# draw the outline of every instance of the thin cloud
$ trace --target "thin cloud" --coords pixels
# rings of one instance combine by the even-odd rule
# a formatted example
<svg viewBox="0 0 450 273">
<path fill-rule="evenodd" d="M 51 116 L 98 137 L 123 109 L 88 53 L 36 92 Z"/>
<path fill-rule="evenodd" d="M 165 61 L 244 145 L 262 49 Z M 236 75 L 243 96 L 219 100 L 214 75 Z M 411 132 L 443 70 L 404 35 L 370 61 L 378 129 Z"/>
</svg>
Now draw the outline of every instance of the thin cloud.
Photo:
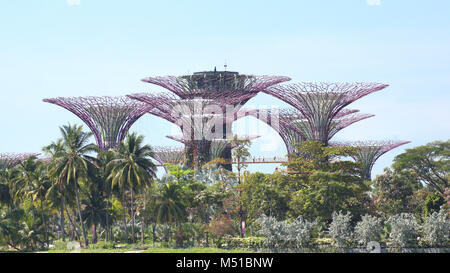
<svg viewBox="0 0 450 273">
<path fill-rule="evenodd" d="M 381 0 L 366 0 L 366 3 L 371 6 L 377 6 L 381 5 Z"/>
</svg>

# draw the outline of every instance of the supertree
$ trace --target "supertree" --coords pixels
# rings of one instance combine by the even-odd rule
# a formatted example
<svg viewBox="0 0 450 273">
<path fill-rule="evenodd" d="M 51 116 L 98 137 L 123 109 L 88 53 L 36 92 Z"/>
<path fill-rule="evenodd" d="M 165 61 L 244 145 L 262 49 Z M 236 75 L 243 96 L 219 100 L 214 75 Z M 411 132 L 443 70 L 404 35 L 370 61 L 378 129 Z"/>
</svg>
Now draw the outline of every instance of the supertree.
<svg viewBox="0 0 450 273">
<path fill-rule="evenodd" d="M 296 146 L 302 141 L 320 141 L 319 137 L 319 132 L 315 131 L 316 127 L 311 127 L 304 115 L 296 109 L 290 108 L 283 108 L 279 109 L 264 109 L 253 115 L 260 120 L 264 121 L 278 132 L 286 146 L 288 154 L 297 153 Z M 327 126 L 327 142 L 339 131 L 356 122 L 374 116 L 367 114 L 359 114 L 359 110 L 351 109 L 344 109 L 337 113 Z"/>
<path fill-rule="evenodd" d="M 58 105 L 68 110 L 76 115 L 90 128 L 94 135 L 97 144 L 100 149 L 105 150 L 117 147 L 120 142 L 124 139 L 129 129 L 134 123 L 138 119 L 158 104 L 157 99 L 150 103 L 144 103 L 124 97 L 110 97 L 112 96 L 96 97 L 90 96 L 88 97 L 76 97 L 64 98 L 62 97 L 46 99 L 42 101 Z"/>
<path fill-rule="evenodd" d="M 40 154 L 36 153 L 0 153 L 0 169 L 9 169 L 13 168 L 19 164 L 21 162 L 27 159 L 32 156 L 37 156 Z"/>
<path fill-rule="evenodd" d="M 278 85 L 272 86 L 262 91 L 275 97 L 289 104 L 299 111 L 303 116 L 305 122 L 311 133 L 314 133 L 314 139 L 321 142 L 326 146 L 330 138 L 331 130 L 333 121 L 346 106 L 362 97 L 385 88 L 389 85 L 385 84 L 375 83 L 298 83 L 300 84 Z M 347 121 L 351 123 L 356 122 L 351 119 Z"/>
<path fill-rule="evenodd" d="M 184 150 L 183 148 L 173 147 L 167 147 L 157 146 L 153 148 L 154 153 L 154 157 L 153 158 L 162 165 L 166 163 L 170 163 L 174 164 L 179 165 L 183 164 L 184 160 Z M 166 167 L 164 166 L 164 167 L 166 169 L 166 173 L 167 171 Z"/>
<path fill-rule="evenodd" d="M 239 74 L 238 72 L 222 71 L 215 71 L 197 72 L 191 75 L 180 76 L 148 77 L 141 80 L 145 82 L 158 85 L 174 93 L 183 99 L 191 99 L 200 97 L 204 99 L 226 99 L 239 97 L 243 98 L 238 102 L 242 104 L 252 97 L 257 95 L 257 93 L 273 85 L 290 80 L 288 77 L 276 76 L 259 76 Z"/>
<path fill-rule="evenodd" d="M 391 150 L 396 148 L 402 145 L 410 143 L 410 141 L 394 141 L 389 140 L 385 141 L 366 141 L 344 142 L 337 142 L 331 143 L 331 145 L 345 147 L 343 146 L 352 147 L 356 147 L 356 154 L 352 156 L 354 160 L 361 163 L 363 168 L 363 176 L 365 180 L 371 181 L 371 173 L 373 166 L 378 159 L 380 157 Z"/>
<path fill-rule="evenodd" d="M 145 103 L 150 103 L 156 100 L 160 102 L 157 106 L 149 111 L 149 113 L 155 115 L 179 126 L 182 132 L 186 151 L 185 153 L 186 159 L 185 163 L 190 167 L 196 168 L 205 162 L 209 161 L 210 155 L 211 140 L 223 137 L 225 137 L 222 130 L 224 125 L 230 128 L 232 122 L 250 114 L 256 110 L 240 108 L 236 107 L 232 109 L 228 109 L 226 102 L 219 100 L 196 98 L 181 99 L 172 94 L 164 93 L 156 94 L 142 93 L 128 95 L 128 97 Z M 233 98 L 229 98 L 228 102 L 235 102 Z"/>
<path fill-rule="evenodd" d="M 214 159 L 222 157 L 223 150 L 229 147 L 234 148 L 233 144 L 231 142 L 234 138 L 225 139 L 221 138 L 219 139 L 211 139 L 209 145 L 203 149 L 205 150 L 208 148 L 210 150 L 203 152 L 209 157 L 205 157 L 203 163 L 205 163 Z M 184 136 L 165 136 L 168 138 L 186 145 L 189 145 L 192 141 L 189 139 L 184 138 Z M 256 135 L 246 135 L 244 136 L 239 136 L 238 139 L 241 140 L 253 140 L 260 137 Z M 230 160 L 229 158 L 225 160 Z M 229 163 L 225 165 L 230 165 Z"/>
<path fill-rule="evenodd" d="M 233 107 L 234 111 L 260 92 L 271 86 L 290 80 L 288 77 L 276 76 L 259 76 L 239 74 L 238 72 L 222 71 L 215 71 L 197 72 L 191 75 L 181 76 L 150 77 L 142 79 L 142 81 L 160 86 L 170 91 L 183 99 L 201 98 L 214 100 L 217 104 L 230 106 L 228 108 Z M 232 135 L 230 123 L 228 123 L 224 120 L 222 124 L 222 131 L 225 138 Z M 223 152 L 222 158 L 231 158 L 231 147 L 227 147 Z M 229 165 L 225 167 L 231 168 Z"/>
</svg>

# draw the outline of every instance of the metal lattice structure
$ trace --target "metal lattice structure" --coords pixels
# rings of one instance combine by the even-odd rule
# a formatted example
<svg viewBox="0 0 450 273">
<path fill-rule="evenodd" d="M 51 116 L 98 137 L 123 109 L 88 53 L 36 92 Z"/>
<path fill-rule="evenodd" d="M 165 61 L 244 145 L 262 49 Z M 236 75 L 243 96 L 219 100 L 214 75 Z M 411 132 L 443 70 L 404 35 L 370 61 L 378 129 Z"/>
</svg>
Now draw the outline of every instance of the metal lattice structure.
<svg viewBox="0 0 450 273">
<path fill-rule="evenodd" d="M 30 157 L 33 156 L 37 156 L 40 154 L 36 153 L 0 153 L 0 169 L 9 169 L 13 168 L 19 164 L 19 163 L 24 161 Z"/>
<path fill-rule="evenodd" d="M 378 159 L 384 154 L 402 145 L 410 143 L 410 141 L 356 141 L 354 142 L 350 142 L 332 143 L 333 146 L 349 146 L 357 148 L 357 152 L 355 156 L 351 156 L 355 159 L 354 160 L 361 163 L 363 167 L 363 171 L 364 179 L 371 181 L 371 173 L 373 166 Z"/>
<path fill-rule="evenodd" d="M 239 74 L 238 72 L 222 71 L 215 71 L 197 72 L 191 75 L 181 76 L 150 77 L 142 79 L 142 81 L 160 86 L 179 96 L 182 99 L 189 99 L 200 98 L 213 100 L 217 105 L 230 106 L 234 107 L 233 111 L 237 111 L 241 107 L 250 99 L 269 87 L 290 80 L 290 77 L 274 76 L 259 76 Z M 223 138 L 233 135 L 230 124 L 224 120 L 222 126 Z M 222 158 L 231 159 L 231 152 L 230 148 L 226 148 L 223 152 Z"/>
<path fill-rule="evenodd" d="M 117 147 L 120 142 L 124 139 L 130 127 L 143 115 L 152 109 L 152 108 L 159 103 L 156 99 L 150 103 L 144 103 L 124 97 L 113 97 L 109 96 L 97 97 L 90 96 L 88 97 L 72 97 L 66 98 L 62 97 L 45 99 L 43 101 L 61 106 L 78 116 L 90 129 L 93 132 L 96 142 L 100 149 L 105 150 Z"/>
<path fill-rule="evenodd" d="M 299 111 L 303 116 L 315 139 L 327 145 L 331 132 L 331 125 L 333 121 L 346 106 L 355 101 L 367 95 L 385 88 L 389 85 L 386 84 L 374 83 L 301 83 L 297 84 L 281 85 L 272 86 L 262 91 L 275 97 L 289 104 Z"/>
<path fill-rule="evenodd" d="M 162 165 L 166 163 L 170 163 L 178 165 L 182 165 L 184 161 L 185 157 L 183 148 L 171 147 L 166 147 L 158 146 L 153 148 L 154 153 L 154 157 L 153 157 L 156 161 Z M 167 173 L 167 168 L 166 171 Z"/>
<path fill-rule="evenodd" d="M 281 108 L 283 109 L 266 110 L 262 110 L 256 113 L 252 113 L 253 116 L 267 124 L 277 131 L 285 144 L 288 154 L 297 153 L 296 146 L 301 142 L 306 140 L 313 141 L 320 141 L 319 136 L 319 132 L 315 131 L 316 127 L 311 127 L 310 124 L 303 114 L 297 110 L 292 108 Z M 342 109 L 331 121 L 328 125 L 327 132 L 327 142 L 339 131 L 356 122 L 373 116 L 369 114 L 359 114 L 359 110 L 349 109 Z"/>
<path fill-rule="evenodd" d="M 210 155 L 212 140 L 215 139 L 225 138 L 230 135 L 231 123 L 240 118 L 247 116 L 256 111 L 251 109 L 246 109 L 239 107 L 228 107 L 227 103 L 231 103 L 235 102 L 233 98 L 225 98 L 218 101 L 211 99 L 193 98 L 195 99 L 181 99 L 172 94 L 164 93 L 156 94 L 143 93 L 127 95 L 129 98 L 140 101 L 144 103 L 150 103 L 156 100 L 160 102 L 157 106 L 149 111 L 150 114 L 155 115 L 179 126 L 183 135 L 181 139 L 185 146 L 186 150 L 185 154 L 186 158 L 185 164 L 193 168 L 209 161 L 211 157 Z"/>
<path fill-rule="evenodd" d="M 174 76 L 154 77 L 149 77 L 142 79 L 142 81 L 160 86 L 174 93 L 183 99 L 191 99 L 199 97 L 206 99 L 210 99 L 217 100 L 233 98 L 240 98 L 240 102 L 234 102 L 243 104 L 249 99 L 257 95 L 257 93 L 273 85 L 290 80 L 288 77 L 276 76 L 257 76 L 240 74 L 236 72 L 222 71 L 208 71 L 204 72 L 197 72 L 191 75 L 182 76 L 178 77 Z"/>
</svg>

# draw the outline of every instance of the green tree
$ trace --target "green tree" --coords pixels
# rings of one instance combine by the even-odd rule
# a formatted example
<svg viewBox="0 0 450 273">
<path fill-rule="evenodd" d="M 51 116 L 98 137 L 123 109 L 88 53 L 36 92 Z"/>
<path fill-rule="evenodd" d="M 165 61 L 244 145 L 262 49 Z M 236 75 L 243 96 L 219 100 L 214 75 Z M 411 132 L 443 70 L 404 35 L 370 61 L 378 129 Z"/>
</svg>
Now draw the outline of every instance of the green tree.
<svg viewBox="0 0 450 273">
<path fill-rule="evenodd" d="M 438 141 L 429 143 L 425 145 L 406 150 L 405 152 L 395 157 L 393 167 L 395 171 L 411 170 L 415 172 L 419 180 L 433 190 L 443 194 L 446 187 L 449 187 L 450 173 L 450 139 L 445 142 Z"/>
<path fill-rule="evenodd" d="M 289 191 L 283 186 L 285 179 L 281 173 L 277 172 L 273 174 L 266 174 L 258 172 L 247 175 L 245 185 L 243 185 L 242 202 L 243 203 L 248 216 L 248 221 L 256 220 L 263 215 L 276 218 L 280 220 L 284 220 L 287 212 L 290 198 Z"/>
<path fill-rule="evenodd" d="M 62 149 L 55 154 L 54 163 L 51 168 L 51 173 L 60 180 L 63 181 L 62 186 L 73 185 L 75 190 L 77 208 L 77 212 L 81 227 L 85 246 L 89 245 L 88 244 L 85 227 L 82 216 L 81 211 L 80 191 L 81 183 L 87 181 L 88 177 L 88 170 L 95 167 L 92 162 L 96 159 L 88 155 L 98 150 L 94 144 L 88 143 L 92 133 L 83 132 L 82 126 L 76 126 L 66 125 L 59 128 L 62 135 Z"/>
<path fill-rule="evenodd" d="M 245 220 L 243 207 L 242 200 L 241 177 L 241 173 L 242 169 L 246 168 L 248 166 L 244 163 L 250 156 L 249 148 L 251 144 L 250 140 L 246 139 L 240 139 L 236 135 L 231 142 L 232 148 L 232 156 L 234 161 L 235 159 L 238 173 L 237 176 L 239 188 L 238 187 L 239 193 L 239 206 L 240 228 L 240 232 L 242 239 L 245 235 Z"/>
<path fill-rule="evenodd" d="M 298 148 L 300 155 L 290 155 L 290 160 L 285 164 L 290 174 L 286 176 L 286 183 L 291 195 L 291 200 L 289 206 L 291 216 L 296 217 L 301 215 L 312 220 L 316 219 L 323 222 L 330 222 L 333 211 L 349 211 L 357 219 L 367 212 L 370 200 L 367 194 L 369 187 L 365 184 L 361 175 L 361 164 L 352 161 L 342 160 L 340 158 L 349 156 L 355 152 L 354 148 L 348 147 L 329 147 L 323 146 L 320 142 L 306 141 L 300 144 Z"/>
<path fill-rule="evenodd" d="M 385 215 L 390 215 L 402 213 L 412 213 L 416 212 L 415 192 L 421 188 L 421 184 L 415 179 L 415 174 L 407 171 L 400 172 L 396 172 L 386 167 L 383 174 L 379 175 L 375 178 L 373 188 L 375 205 L 378 211 Z"/>
<path fill-rule="evenodd" d="M 131 206 L 132 234 L 132 242 L 135 242 L 134 223 L 134 194 L 137 190 L 141 189 L 153 181 L 154 177 L 156 177 L 156 167 L 150 158 L 154 156 L 152 149 L 149 145 L 143 145 L 143 136 L 139 136 L 135 133 L 127 134 L 125 140 L 120 143 L 118 148 L 115 152 L 115 158 L 108 163 L 107 169 L 110 174 L 107 178 L 111 180 L 111 187 L 121 190 L 122 196 L 122 204 L 124 208 L 123 214 L 126 240 L 128 240 L 128 233 L 126 221 L 126 210 L 125 194 L 126 190 L 130 190 L 131 202 L 130 208 Z"/>
</svg>

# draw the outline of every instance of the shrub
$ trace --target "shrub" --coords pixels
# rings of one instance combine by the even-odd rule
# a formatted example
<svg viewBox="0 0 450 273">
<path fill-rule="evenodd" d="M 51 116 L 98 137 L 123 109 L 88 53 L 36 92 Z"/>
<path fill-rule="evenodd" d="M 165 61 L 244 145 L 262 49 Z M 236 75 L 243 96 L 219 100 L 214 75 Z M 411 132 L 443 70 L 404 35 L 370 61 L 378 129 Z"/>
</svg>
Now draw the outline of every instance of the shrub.
<svg viewBox="0 0 450 273">
<path fill-rule="evenodd" d="M 62 238 L 61 240 L 55 240 L 53 243 L 54 247 L 52 247 L 56 250 L 67 250 L 67 242 L 63 241 L 62 242 Z"/>
<path fill-rule="evenodd" d="M 257 221 L 260 226 L 259 234 L 264 237 L 264 246 L 268 248 L 280 248 L 284 246 L 284 242 L 287 236 L 285 227 L 283 222 L 279 222 L 273 217 L 269 217 L 265 216 L 260 217 Z"/>
<path fill-rule="evenodd" d="M 263 248 L 264 244 L 263 242 L 265 238 L 261 237 L 250 237 L 242 238 L 238 237 L 235 237 L 231 238 L 223 238 L 221 241 L 221 245 L 218 247 L 237 249 L 235 248 L 244 249 L 259 249 Z"/>
<path fill-rule="evenodd" d="M 368 215 L 364 215 L 361 220 L 356 224 L 355 229 L 355 238 L 358 243 L 362 245 L 366 245 L 371 241 L 379 241 L 380 235 L 383 228 L 382 221 L 382 219 L 372 216 Z"/>
<path fill-rule="evenodd" d="M 115 243 L 113 242 L 107 242 L 101 241 L 95 244 L 91 244 L 87 247 L 90 249 L 114 249 L 115 247 Z"/>
<path fill-rule="evenodd" d="M 284 248 L 290 248 L 297 249 L 308 245 L 312 236 L 316 223 L 307 221 L 300 216 L 292 222 L 282 221 L 277 221 L 276 218 L 263 216 L 257 220 L 260 226 L 259 234 L 265 237 L 264 238 L 263 243 L 264 247 L 277 249 Z"/>
<path fill-rule="evenodd" d="M 337 247 L 343 247 L 347 246 L 352 236 L 351 225 L 351 221 L 352 217 L 350 212 L 343 214 L 340 210 L 339 213 L 333 212 L 332 217 L 332 221 L 329 227 L 329 234 L 334 241 Z"/>
<path fill-rule="evenodd" d="M 402 213 L 389 217 L 387 222 L 390 227 L 390 231 L 388 241 L 389 245 L 395 247 L 404 247 L 414 245 L 417 243 L 417 238 L 420 227 L 414 215 L 409 213 Z"/>
<path fill-rule="evenodd" d="M 298 216 L 298 218 L 292 222 L 286 225 L 287 231 L 287 239 L 290 243 L 290 245 L 296 248 L 306 247 L 309 243 L 311 239 L 314 229 L 316 225 L 316 222 L 310 222 L 306 220 L 301 216 Z"/>
<path fill-rule="evenodd" d="M 424 235 L 424 240 L 432 246 L 443 246 L 448 245 L 449 240 L 450 228 L 450 222 L 447 211 L 443 207 L 439 210 L 441 211 L 432 213 L 430 216 L 426 217 L 422 228 Z"/>
</svg>

